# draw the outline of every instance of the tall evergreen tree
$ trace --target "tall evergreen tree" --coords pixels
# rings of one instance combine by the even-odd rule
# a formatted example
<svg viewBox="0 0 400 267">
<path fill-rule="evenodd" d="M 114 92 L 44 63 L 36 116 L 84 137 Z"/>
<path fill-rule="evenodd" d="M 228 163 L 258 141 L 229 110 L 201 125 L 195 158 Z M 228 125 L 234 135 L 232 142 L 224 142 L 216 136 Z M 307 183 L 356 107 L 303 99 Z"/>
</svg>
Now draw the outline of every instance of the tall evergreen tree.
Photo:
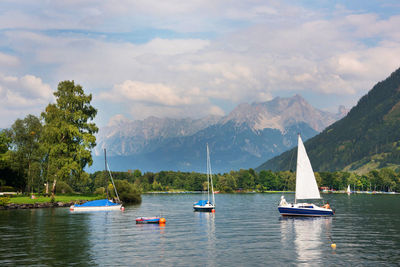
<svg viewBox="0 0 400 267">
<path fill-rule="evenodd" d="M 59 83 L 57 91 L 53 94 L 56 96 L 56 103 L 48 105 L 42 115 L 45 122 L 43 134 L 43 143 L 47 152 L 47 173 L 48 181 L 53 181 L 53 187 L 52 191 L 53 195 L 57 179 L 62 180 L 73 186 L 77 186 L 81 179 L 89 177 L 83 172 L 84 166 L 92 164 L 91 149 L 95 147 L 96 143 L 96 139 L 94 135 L 98 130 L 95 123 L 91 122 L 97 114 L 97 110 L 91 105 L 92 95 L 86 95 L 81 85 L 75 85 L 74 81 L 64 81 Z"/>
</svg>

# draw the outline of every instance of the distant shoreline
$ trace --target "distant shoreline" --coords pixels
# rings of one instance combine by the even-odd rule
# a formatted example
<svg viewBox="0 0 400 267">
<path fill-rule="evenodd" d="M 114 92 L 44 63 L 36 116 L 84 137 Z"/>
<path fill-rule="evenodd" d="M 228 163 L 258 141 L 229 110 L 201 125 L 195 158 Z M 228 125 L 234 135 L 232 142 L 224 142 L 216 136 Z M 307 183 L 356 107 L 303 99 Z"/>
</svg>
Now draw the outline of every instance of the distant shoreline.
<svg viewBox="0 0 400 267">
<path fill-rule="evenodd" d="M 219 192 L 215 194 L 257 194 L 255 193 L 264 194 L 276 194 L 280 193 L 291 194 L 295 194 L 295 191 L 266 191 L 262 192 L 252 191 L 237 191 L 233 192 Z M 141 194 L 203 194 L 208 192 L 206 191 L 154 191 L 152 192 L 145 192 Z M 351 194 L 385 194 L 389 195 L 400 194 L 400 193 L 396 192 L 373 191 L 352 191 Z M 347 194 L 347 192 L 342 190 L 340 191 L 322 191 L 319 193 L 324 194 Z"/>
<path fill-rule="evenodd" d="M 204 194 L 208 192 L 206 191 L 154 191 L 150 192 L 144 192 L 141 194 Z M 249 194 L 262 193 L 260 194 L 267 193 L 296 193 L 293 191 L 266 191 L 262 192 L 252 191 L 236 191 L 232 192 L 215 192 L 215 194 Z"/>
</svg>

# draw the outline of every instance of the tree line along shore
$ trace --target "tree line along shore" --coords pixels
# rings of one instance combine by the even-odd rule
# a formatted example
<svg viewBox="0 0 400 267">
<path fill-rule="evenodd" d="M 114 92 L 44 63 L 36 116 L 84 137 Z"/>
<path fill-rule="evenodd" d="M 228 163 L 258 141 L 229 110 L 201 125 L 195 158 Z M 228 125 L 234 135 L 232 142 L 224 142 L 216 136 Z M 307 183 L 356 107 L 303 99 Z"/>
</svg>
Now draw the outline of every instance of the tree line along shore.
<svg viewBox="0 0 400 267">
<path fill-rule="evenodd" d="M 199 192 L 207 190 L 207 178 L 205 173 L 170 171 L 163 171 L 155 173 L 151 172 L 143 173 L 139 170 L 124 172 L 112 172 L 118 192 L 122 201 L 126 203 L 140 203 L 142 193 L 157 192 Z M 251 169 L 243 170 L 233 171 L 226 173 L 213 175 L 213 185 L 215 190 L 221 193 L 262 192 L 295 191 L 295 172 L 288 171 L 276 172 L 262 170 L 258 173 Z M 364 175 L 348 172 L 316 172 L 315 175 L 319 187 L 335 191 L 344 191 L 349 184 L 352 190 L 357 191 L 371 191 L 400 192 L 400 174 L 391 169 L 383 169 L 379 170 L 374 170 Z M 55 200 L 51 201 L 51 197 L 43 197 L 45 190 L 44 186 L 38 191 L 33 194 L 39 196 L 38 200 L 29 198 L 29 196 L 25 196 L 24 201 L 19 200 L 21 204 L 31 204 L 35 203 L 39 200 L 46 200 L 53 203 L 90 200 L 104 198 L 106 192 L 105 181 L 108 174 L 102 170 L 94 173 L 90 174 L 86 184 L 75 187 L 71 186 L 65 182 L 60 181 L 56 187 L 56 195 Z M 110 197 L 115 197 L 114 193 L 113 185 L 108 182 L 108 191 Z M 14 203 L 18 198 L 11 197 L 8 203 Z M 130 199 L 135 199 L 135 201 L 130 201 Z M 8 189 L 3 187 L 1 190 Z"/>
</svg>

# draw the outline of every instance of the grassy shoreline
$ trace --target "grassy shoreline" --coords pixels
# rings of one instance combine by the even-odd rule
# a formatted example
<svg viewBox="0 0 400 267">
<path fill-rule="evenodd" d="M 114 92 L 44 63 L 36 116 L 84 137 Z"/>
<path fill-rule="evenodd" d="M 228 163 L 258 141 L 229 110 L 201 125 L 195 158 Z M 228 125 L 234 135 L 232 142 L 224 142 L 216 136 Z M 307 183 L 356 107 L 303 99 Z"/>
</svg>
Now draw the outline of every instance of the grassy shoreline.
<svg viewBox="0 0 400 267">
<path fill-rule="evenodd" d="M 27 204 L 44 203 L 48 203 L 52 202 L 51 197 L 39 196 L 34 199 L 32 199 L 28 196 L 15 196 L 17 197 L 12 197 L 9 199 L 9 203 L 16 204 Z M 67 203 L 77 201 L 89 201 L 101 198 L 101 196 L 97 196 L 77 195 L 56 195 L 54 201 L 55 202 L 60 202 Z"/>
</svg>

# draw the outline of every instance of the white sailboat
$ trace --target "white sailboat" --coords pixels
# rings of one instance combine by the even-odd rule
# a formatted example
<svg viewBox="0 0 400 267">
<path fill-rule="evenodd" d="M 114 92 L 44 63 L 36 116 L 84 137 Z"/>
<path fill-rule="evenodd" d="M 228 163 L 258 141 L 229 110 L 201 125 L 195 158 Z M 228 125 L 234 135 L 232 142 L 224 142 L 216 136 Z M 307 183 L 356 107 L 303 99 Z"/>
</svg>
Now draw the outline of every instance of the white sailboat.
<svg viewBox="0 0 400 267">
<path fill-rule="evenodd" d="M 194 211 L 209 212 L 215 212 L 215 199 L 213 187 L 212 174 L 211 167 L 208 144 L 206 145 L 207 151 L 207 200 L 201 200 L 196 203 L 193 204 Z M 211 186 L 212 201 L 211 203 L 210 199 L 210 188 Z"/>
<path fill-rule="evenodd" d="M 346 192 L 347 194 L 351 194 L 351 192 L 350 185 L 348 185 Z"/>
<path fill-rule="evenodd" d="M 296 182 L 295 203 L 287 203 L 283 195 L 281 198 L 281 201 L 278 207 L 280 214 L 284 216 L 329 216 L 334 214 L 328 203 L 324 207 L 320 207 L 314 204 L 306 203 L 297 203 L 297 200 L 302 199 L 321 199 L 321 198 L 316 181 L 312 167 L 300 135 L 298 135 L 297 167 L 296 168 Z"/>
</svg>

